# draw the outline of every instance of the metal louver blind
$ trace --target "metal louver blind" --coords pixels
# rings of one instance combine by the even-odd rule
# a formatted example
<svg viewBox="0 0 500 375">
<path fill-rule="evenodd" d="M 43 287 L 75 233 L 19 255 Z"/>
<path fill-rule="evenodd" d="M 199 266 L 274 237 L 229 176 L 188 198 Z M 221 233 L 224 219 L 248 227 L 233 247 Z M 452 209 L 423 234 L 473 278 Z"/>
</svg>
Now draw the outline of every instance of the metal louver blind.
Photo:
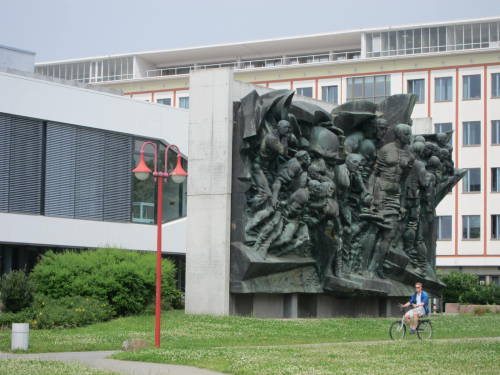
<svg viewBox="0 0 500 375">
<path fill-rule="evenodd" d="M 125 222 L 130 221 L 131 207 L 130 208 L 131 194 L 131 168 L 132 146 L 132 139 L 128 136 L 109 133 L 106 135 L 105 154 L 104 197 L 104 221 L 114 221 Z"/>
<path fill-rule="evenodd" d="M 105 133 L 93 129 L 77 128 L 76 152 L 77 156 L 76 161 L 75 213 L 75 217 L 78 218 L 98 220 L 103 220 L 104 172 L 104 160 L 103 156 L 105 151 Z"/>
<path fill-rule="evenodd" d="M 40 214 L 41 200 L 42 160 L 42 152 L 43 122 L 39 120 L 30 119 L 12 116 L 11 121 L 11 126 L 10 133 L 11 137 L 10 148 L 9 193 L 9 211 L 23 213 Z"/>
<path fill-rule="evenodd" d="M 10 129 L 11 117 L 4 114 L 0 114 L 0 211 L 8 211 L 9 183 L 9 170 L 10 162 L 9 164 L 10 152 Z"/>
<path fill-rule="evenodd" d="M 56 216 L 73 218 L 75 215 L 75 182 L 76 150 L 76 138 L 77 128 L 73 126 L 49 122 L 47 125 L 46 156 L 45 208 L 45 214 L 48 216 Z"/>
</svg>

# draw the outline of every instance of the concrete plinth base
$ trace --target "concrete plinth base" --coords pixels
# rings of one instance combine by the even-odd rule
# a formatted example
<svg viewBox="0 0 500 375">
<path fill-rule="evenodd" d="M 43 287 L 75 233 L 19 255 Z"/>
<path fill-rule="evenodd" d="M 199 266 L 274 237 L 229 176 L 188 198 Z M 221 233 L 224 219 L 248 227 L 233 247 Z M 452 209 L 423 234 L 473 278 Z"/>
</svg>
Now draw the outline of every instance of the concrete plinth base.
<svg viewBox="0 0 500 375">
<path fill-rule="evenodd" d="M 371 296 L 359 297 L 337 297 L 327 294 L 302 294 L 298 293 L 288 294 L 233 294 L 231 296 L 231 314 L 235 315 L 252 316 L 262 318 L 319 318 L 342 317 L 383 317 L 400 316 L 401 313 L 397 304 L 406 302 L 409 297 L 375 297 Z"/>
</svg>

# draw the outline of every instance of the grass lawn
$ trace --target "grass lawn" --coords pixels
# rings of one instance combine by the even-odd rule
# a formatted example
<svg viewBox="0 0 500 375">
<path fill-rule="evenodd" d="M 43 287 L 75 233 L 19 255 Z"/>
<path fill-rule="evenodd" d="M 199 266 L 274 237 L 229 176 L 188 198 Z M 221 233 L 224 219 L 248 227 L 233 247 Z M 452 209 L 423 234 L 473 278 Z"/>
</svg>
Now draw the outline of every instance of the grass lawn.
<svg viewBox="0 0 500 375">
<path fill-rule="evenodd" d="M 413 336 L 403 342 L 389 342 L 388 337 L 389 324 L 395 319 L 377 318 L 352 318 L 281 320 L 229 317 L 193 316 L 180 311 L 169 311 L 162 316 L 162 347 L 156 350 L 152 348 L 137 352 L 116 354 L 116 358 L 134 360 L 193 365 L 238 375 L 285 374 L 295 375 L 344 374 L 458 374 L 498 374 L 500 363 L 500 341 L 451 342 L 435 341 L 421 343 Z M 119 349 L 123 341 L 129 338 L 143 338 L 153 342 L 154 317 L 149 315 L 122 318 L 81 328 L 58 330 L 31 330 L 30 335 L 30 352 L 105 350 Z M 458 316 L 432 316 L 435 339 L 456 338 L 500 337 L 500 314 L 488 314 L 483 316 L 462 315 Z M 10 343 L 10 331 L 0 331 L 0 351 L 8 351 Z M 302 344 L 315 344 L 330 343 L 318 346 L 296 346 Z M 375 340 L 388 340 L 384 343 L 369 343 Z M 348 343 L 365 340 L 365 343 Z"/>
<path fill-rule="evenodd" d="M 33 360 L 11 359 L 6 359 L 0 361 L 0 375 L 60 375 L 116 375 L 116 373 L 94 369 L 93 369 L 76 364 L 67 364 L 55 361 Z"/>
</svg>

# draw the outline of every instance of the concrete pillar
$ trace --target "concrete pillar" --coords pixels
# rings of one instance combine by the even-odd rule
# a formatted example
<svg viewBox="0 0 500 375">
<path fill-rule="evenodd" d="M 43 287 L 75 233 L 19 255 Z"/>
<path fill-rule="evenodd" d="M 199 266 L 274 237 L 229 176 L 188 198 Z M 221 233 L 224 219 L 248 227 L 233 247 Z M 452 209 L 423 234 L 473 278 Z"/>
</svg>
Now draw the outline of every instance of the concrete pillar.
<svg viewBox="0 0 500 375">
<path fill-rule="evenodd" d="M 298 318 L 299 316 L 298 294 L 296 293 L 292 293 L 294 294 L 285 294 L 284 297 L 284 312 L 283 314 L 285 318 Z"/>
<path fill-rule="evenodd" d="M 229 279 L 230 275 L 230 231 L 231 185 L 233 109 L 231 88 L 232 90 L 233 72 L 229 69 L 194 70 L 190 76 L 189 162 L 189 176 L 187 204 L 187 218 L 186 287 L 186 312 L 196 314 L 228 315 L 230 311 Z"/>
</svg>

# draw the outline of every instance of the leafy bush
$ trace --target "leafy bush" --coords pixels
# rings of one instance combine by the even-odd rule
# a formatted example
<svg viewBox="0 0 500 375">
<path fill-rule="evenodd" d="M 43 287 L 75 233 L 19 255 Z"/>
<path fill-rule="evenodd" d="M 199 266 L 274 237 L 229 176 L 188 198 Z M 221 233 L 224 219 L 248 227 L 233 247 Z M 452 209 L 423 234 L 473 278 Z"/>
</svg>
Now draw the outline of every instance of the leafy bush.
<svg viewBox="0 0 500 375">
<path fill-rule="evenodd" d="M 33 312 L 28 308 L 15 313 L 10 312 L 6 312 L 0 313 L 0 329 L 10 328 L 12 323 L 29 323 L 33 318 Z"/>
<path fill-rule="evenodd" d="M 107 302 L 90 297 L 72 296 L 74 297 L 64 297 L 56 300 L 43 296 L 37 295 L 32 306 L 17 313 L 10 313 L 0 314 L 0 327 L 7 328 L 13 323 L 30 323 L 31 328 L 38 329 L 71 328 L 86 325 L 111 319 L 113 315 L 113 311 Z"/>
<path fill-rule="evenodd" d="M 500 287 L 496 285 L 480 285 L 477 276 L 460 272 L 453 272 L 441 276 L 441 280 L 447 285 L 443 292 L 443 298 L 445 303 L 479 304 L 479 305 L 488 304 L 500 304 Z"/>
<path fill-rule="evenodd" d="M 144 253 L 108 248 L 78 252 L 69 251 L 61 253 L 47 252 L 35 267 L 31 274 L 31 278 L 38 293 L 43 294 L 54 299 L 58 299 L 70 296 L 85 296 L 97 298 L 108 302 L 116 315 L 124 315 L 142 312 L 146 306 L 154 301 L 155 291 L 155 271 L 156 259 L 154 253 Z M 176 289 L 174 276 L 175 272 L 174 266 L 169 260 L 162 260 L 162 300 L 167 307 L 177 307 L 180 294 Z"/>
<path fill-rule="evenodd" d="M 64 328 L 71 328 L 108 320 L 113 317 L 113 310 L 107 302 L 91 297 L 86 297 L 76 296 L 60 298 L 56 300 L 43 296 L 37 296 L 31 309 L 33 313 L 33 318 L 30 322 L 32 327 L 41 329 Z"/>
<path fill-rule="evenodd" d="M 13 271 L 3 276 L 0 282 L 0 298 L 5 310 L 8 312 L 17 312 L 29 306 L 33 300 L 33 288 L 28 276 L 24 271 L 20 270 L 21 271 Z"/>
</svg>

